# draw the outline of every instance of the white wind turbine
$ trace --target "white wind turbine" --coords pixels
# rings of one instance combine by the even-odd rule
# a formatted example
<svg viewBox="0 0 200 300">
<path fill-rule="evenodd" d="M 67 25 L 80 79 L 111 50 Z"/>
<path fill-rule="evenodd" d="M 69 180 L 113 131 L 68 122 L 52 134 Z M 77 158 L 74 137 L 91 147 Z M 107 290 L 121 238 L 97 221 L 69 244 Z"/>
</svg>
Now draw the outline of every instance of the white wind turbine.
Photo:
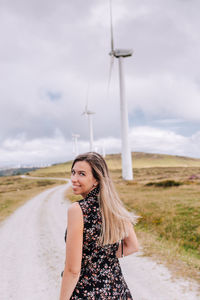
<svg viewBox="0 0 200 300">
<path fill-rule="evenodd" d="M 85 109 L 83 113 L 81 114 L 83 115 L 87 115 L 89 125 L 89 129 L 90 143 L 90 151 L 93 151 L 94 149 L 94 143 L 93 132 L 93 128 L 92 115 L 96 113 L 89 110 L 88 109 L 88 96 L 87 94 L 87 99 Z"/>
<path fill-rule="evenodd" d="M 78 148 L 78 138 L 81 136 L 78 134 L 72 134 L 73 144 L 73 152 L 75 155 L 76 157 L 79 153 Z"/>
<path fill-rule="evenodd" d="M 131 49 L 114 49 L 113 29 L 112 16 L 112 0 L 110 0 L 110 17 L 111 39 L 111 51 L 109 54 L 111 57 L 110 73 L 109 78 L 109 84 L 114 60 L 114 57 L 118 59 L 119 63 L 119 74 L 120 96 L 120 101 L 121 123 L 121 129 L 122 151 L 122 175 L 123 179 L 128 180 L 133 180 L 132 159 L 128 136 L 129 125 L 128 124 L 128 114 L 127 103 L 125 97 L 125 86 L 123 70 L 123 62 L 124 58 L 131 56 L 133 52 Z"/>
<path fill-rule="evenodd" d="M 104 159 L 106 156 L 105 143 L 105 141 L 103 141 L 102 148 L 102 155 Z"/>
</svg>

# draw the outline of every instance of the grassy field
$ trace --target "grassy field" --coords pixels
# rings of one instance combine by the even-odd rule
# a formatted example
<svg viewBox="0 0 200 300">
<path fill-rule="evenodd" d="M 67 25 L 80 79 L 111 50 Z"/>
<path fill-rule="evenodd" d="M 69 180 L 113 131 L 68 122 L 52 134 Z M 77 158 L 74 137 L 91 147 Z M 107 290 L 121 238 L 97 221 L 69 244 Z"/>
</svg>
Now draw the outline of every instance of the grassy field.
<svg viewBox="0 0 200 300">
<path fill-rule="evenodd" d="M 133 168 L 145 168 L 166 167 L 200 167 L 200 159 L 189 158 L 187 157 L 169 155 L 159 154 L 153 154 L 138 152 L 136 152 L 132 153 Z M 110 170 L 115 170 L 113 171 L 121 170 L 121 158 L 120 154 L 111 154 L 113 155 L 108 155 L 106 156 L 106 160 Z"/>
<path fill-rule="evenodd" d="M 113 180 L 121 198 L 129 210 L 133 211 L 141 217 L 135 228 L 145 255 L 151 256 L 157 260 L 167 264 L 170 269 L 178 275 L 182 275 L 199 280 L 200 262 L 200 160 L 182 157 L 166 155 L 139 153 L 133 153 L 134 181 L 123 181 L 121 177 L 121 164 L 120 155 L 108 155 L 106 158 Z M 49 186 L 52 186 L 60 182 L 22 179 L 16 176 L 0 178 L 0 221 L 4 218 L 25 201 Z M 31 176 L 48 177 L 70 177 L 70 162 L 40 169 L 30 173 Z M 69 189 L 66 196 L 73 201 L 78 200 Z"/>
<path fill-rule="evenodd" d="M 57 164 L 56 164 L 52 166 L 44 168 L 38 169 L 35 171 L 29 172 L 29 173 L 31 176 L 46 177 L 65 178 L 69 178 L 70 177 L 71 163 L 73 162 L 65 162 L 67 163 Z"/>
<path fill-rule="evenodd" d="M 160 256 L 161 262 L 163 259 L 168 263 L 175 267 L 176 273 L 179 269 L 181 275 L 188 275 L 189 277 L 198 278 L 200 269 L 200 180 L 188 180 L 188 175 L 194 173 L 194 168 L 187 168 L 188 174 L 186 177 L 185 169 L 180 168 L 173 168 L 174 179 L 171 172 L 169 177 L 172 186 L 168 186 L 168 181 L 165 175 L 169 168 L 163 170 L 155 168 L 151 168 L 152 174 L 149 174 L 149 169 L 141 169 L 135 177 L 135 182 L 125 182 L 121 180 L 121 174 L 117 179 L 115 173 L 115 183 L 121 198 L 129 210 L 133 210 L 141 217 L 135 229 L 140 233 L 145 249 L 145 253 L 156 256 Z M 200 174 L 200 168 L 195 168 L 196 173 Z M 179 259 L 179 268 L 176 267 L 178 263 L 177 258 Z M 172 184 L 180 184 L 177 186 Z M 145 177 L 145 170 L 147 173 Z"/>
<path fill-rule="evenodd" d="M 19 207 L 32 197 L 38 194 L 44 190 L 50 187 L 56 186 L 56 185 L 65 183 L 63 181 L 43 180 L 34 180 L 21 178 L 20 176 L 6 176 L 4 177 L 0 177 L 0 221 L 2 221 Z"/>
<path fill-rule="evenodd" d="M 194 185 L 188 189 L 184 184 L 181 187 L 161 188 L 146 187 L 144 184 L 125 182 L 120 179 L 114 179 L 115 185 L 120 196 L 128 210 L 136 212 L 134 213 L 141 217 L 135 227 L 136 232 L 143 250 L 144 256 L 150 256 L 157 261 L 166 265 L 172 271 L 174 275 L 195 279 L 200 283 L 199 273 L 200 271 L 200 209 L 200 185 Z M 66 197 L 73 202 L 82 198 L 79 196 L 75 196 L 70 188 L 66 193 Z"/>
<path fill-rule="evenodd" d="M 163 262 L 177 275 L 185 276 L 189 278 L 193 278 L 200 281 L 199 277 L 200 265 L 200 160 L 195 160 L 187 158 L 139 153 L 132 156 L 135 157 L 134 179 L 133 181 L 125 181 L 121 179 L 120 158 L 118 155 L 111 155 L 106 158 L 111 174 L 120 197 L 130 211 L 134 211 L 137 215 L 141 216 L 137 225 L 136 229 L 140 242 L 143 246 L 144 254 L 152 257 Z M 68 190 L 66 197 L 70 198 L 72 202 L 79 199 L 72 194 L 72 190 Z"/>
</svg>

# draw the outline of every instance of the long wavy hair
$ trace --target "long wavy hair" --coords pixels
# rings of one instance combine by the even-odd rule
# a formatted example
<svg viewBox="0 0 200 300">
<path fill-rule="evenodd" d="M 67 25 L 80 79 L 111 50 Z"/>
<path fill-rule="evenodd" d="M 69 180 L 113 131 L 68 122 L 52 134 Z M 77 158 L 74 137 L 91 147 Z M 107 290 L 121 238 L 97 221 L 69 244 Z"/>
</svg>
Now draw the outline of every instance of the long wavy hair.
<svg viewBox="0 0 200 300">
<path fill-rule="evenodd" d="M 128 236 L 128 223 L 136 224 L 138 217 L 132 213 L 127 210 L 124 206 L 117 193 L 112 180 L 109 174 L 108 168 L 106 163 L 103 157 L 99 154 L 95 152 L 88 152 L 83 154 L 78 155 L 73 162 L 71 169 L 73 168 L 76 162 L 81 161 L 86 161 L 90 166 L 92 170 L 92 174 L 97 181 L 99 185 L 100 189 L 99 198 L 100 207 L 102 218 L 102 225 L 101 234 L 99 240 L 102 245 L 112 244 L 118 242 L 127 236 Z"/>
</svg>

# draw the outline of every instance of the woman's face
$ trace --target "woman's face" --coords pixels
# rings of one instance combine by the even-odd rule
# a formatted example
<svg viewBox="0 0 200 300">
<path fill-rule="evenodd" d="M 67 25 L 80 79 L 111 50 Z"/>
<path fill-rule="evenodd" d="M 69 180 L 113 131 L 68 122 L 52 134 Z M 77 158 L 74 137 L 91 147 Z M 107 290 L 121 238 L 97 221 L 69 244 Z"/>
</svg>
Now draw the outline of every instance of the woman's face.
<svg viewBox="0 0 200 300">
<path fill-rule="evenodd" d="M 74 194 L 79 195 L 81 195 L 84 199 L 88 193 L 95 188 L 95 187 L 98 183 L 94 176 L 93 177 L 91 166 L 85 161 L 79 161 L 75 163 L 72 169 L 71 174 L 72 187 Z"/>
</svg>

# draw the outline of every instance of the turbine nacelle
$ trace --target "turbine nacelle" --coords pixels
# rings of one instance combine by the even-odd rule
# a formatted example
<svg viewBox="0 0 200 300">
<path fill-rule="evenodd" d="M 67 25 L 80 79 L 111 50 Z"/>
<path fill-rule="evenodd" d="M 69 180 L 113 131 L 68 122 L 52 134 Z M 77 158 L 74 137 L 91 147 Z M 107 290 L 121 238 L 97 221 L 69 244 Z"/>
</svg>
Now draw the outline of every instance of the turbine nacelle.
<svg viewBox="0 0 200 300">
<path fill-rule="evenodd" d="M 123 57 L 127 57 L 132 56 L 133 52 L 133 50 L 131 49 L 114 49 L 116 50 L 112 50 L 109 54 L 111 56 L 115 56 L 116 58 Z"/>
<path fill-rule="evenodd" d="M 91 115 L 96 113 L 91 111 L 90 111 L 86 110 L 88 111 L 85 111 L 81 114 L 84 115 Z"/>
<path fill-rule="evenodd" d="M 87 100 L 86 104 L 85 109 L 82 114 L 83 115 L 91 115 L 96 113 L 89 110 L 88 109 L 88 94 L 87 96 Z M 89 91 L 89 88 L 88 89 Z"/>
</svg>

